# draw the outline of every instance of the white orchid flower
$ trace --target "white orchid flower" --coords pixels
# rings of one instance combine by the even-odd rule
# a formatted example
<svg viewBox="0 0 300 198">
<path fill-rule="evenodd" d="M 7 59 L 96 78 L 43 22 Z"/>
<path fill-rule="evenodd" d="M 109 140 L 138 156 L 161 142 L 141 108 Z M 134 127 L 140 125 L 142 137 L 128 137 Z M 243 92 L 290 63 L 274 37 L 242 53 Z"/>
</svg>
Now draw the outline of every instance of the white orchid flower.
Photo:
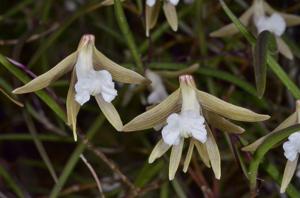
<svg viewBox="0 0 300 198">
<path fill-rule="evenodd" d="M 195 146 L 207 168 L 211 166 L 218 180 L 221 176 L 221 166 L 219 150 L 209 125 L 226 132 L 238 134 L 243 133 L 244 129 L 238 126 L 223 117 L 239 121 L 254 122 L 266 120 L 269 116 L 255 113 L 249 110 L 231 104 L 217 98 L 207 93 L 198 90 L 191 75 L 183 75 L 179 77 L 180 87 L 163 101 L 159 104 L 142 114 L 138 116 L 124 126 L 122 131 L 134 131 L 148 129 L 160 124 L 164 124 L 162 131 L 162 138 L 155 146 L 149 158 L 149 163 L 153 162 L 160 157 L 171 148 L 171 153 L 169 167 L 169 180 L 173 179 L 178 168 L 182 154 L 184 141 L 189 138 L 190 142 L 183 169 L 186 173 L 192 156 L 193 149 Z"/>
<path fill-rule="evenodd" d="M 142 76 L 135 72 L 122 67 L 109 59 L 95 48 L 95 37 L 92 35 L 84 35 L 81 39 L 77 51 L 68 56 L 49 71 L 39 76 L 23 86 L 14 90 L 13 93 L 18 94 L 22 94 L 36 91 L 46 87 L 66 73 L 72 70 L 72 75 L 66 103 L 67 113 L 67 124 L 72 127 L 75 141 L 77 140 L 76 126 L 77 116 L 81 105 L 89 101 L 91 95 L 95 97 L 100 108 L 108 120 L 118 131 L 122 129 L 123 125 L 119 115 L 115 108 L 111 102 L 117 95 L 117 91 L 114 86 L 114 81 L 125 83 L 141 84 L 147 80 Z"/>
<path fill-rule="evenodd" d="M 300 24 L 300 16 L 289 14 L 284 13 L 274 10 L 268 3 L 263 0 L 253 0 L 253 4 L 241 15 L 240 19 L 241 23 L 246 26 L 250 26 L 252 21 L 255 26 L 258 33 L 260 33 L 265 30 L 272 32 L 276 37 L 277 46 L 280 53 L 289 59 L 293 59 L 293 54 L 289 47 L 281 37 L 285 31 L 287 27 L 295 26 Z M 231 36 L 239 32 L 239 31 L 233 23 L 225 26 L 211 33 L 210 36 L 215 37 L 222 37 Z"/>
</svg>

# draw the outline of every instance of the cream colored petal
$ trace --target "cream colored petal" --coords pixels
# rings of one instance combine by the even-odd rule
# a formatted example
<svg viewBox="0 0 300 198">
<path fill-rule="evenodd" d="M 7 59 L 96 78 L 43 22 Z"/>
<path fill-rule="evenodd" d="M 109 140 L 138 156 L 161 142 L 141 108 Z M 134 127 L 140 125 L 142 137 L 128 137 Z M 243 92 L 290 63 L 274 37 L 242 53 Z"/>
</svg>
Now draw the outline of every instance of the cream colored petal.
<svg viewBox="0 0 300 198">
<path fill-rule="evenodd" d="M 195 140 L 193 140 L 197 150 L 199 154 L 201 159 L 205 165 L 209 168 L 211 167 L 210 164 L 208 153 L 206 148 L 205 144 L 203 144 Z"/>
<path fill-rule="evenodd" d="M 142 114 L 136 117 L 131 121 L 128 123 L 123 127 L 123 131 L 134 131 L 148 129 L 153 127 L 158 124 L 163 123 L 166 119 L 171 113 L 176 112 L 180 109 L 180 89 L 178 89 L 169 96 L 163 101 L 159 104 Z"/>
<path fill-rule="evenodd" d="M 207 121 L 210 125 L 223 131 L 224 132 L 232 133 L 237 134 L 242 134 L 245 130 L 241 127 L 220 116 L 212 112 L 208 111 L 204 111 L 204 114 Z"/>
<path fill-rule="evenodd" d="M 149 157 L 148 163 L 152 163 L 157 159 L 161 157 L 164 153 L 166 153 L 171 146 L 167 144 L 166 145 L 162 139 L 156 144 L 156 145 L 152 151 Z"/>
<path fill-rule="evenodd" d="M 192 65 L 187 68 L 181 70 L 175 71 L 157 71 L 155 72 L 164 77 L 172 78 L 173 77 L 177 77 L 181 75 L 187 74 L 191 74 L 197 71 L 199 67 L 199 64 L 197 63 Z"/>
<path fill-rule="evenodd" d="M 292 178 L 294 174 L 297 167 L 297 165 L 299 154 L 296 159 L 294 161 L 290 161 L 288 160 L 286 164 L 284 172 L 282 181 L 280 191 L 280 193 L 284 193 L 286 190 L 286 189 L 291 181 Z"/>
<path fill-rule="evenodd" d="M 216 179 L 220 179 L 221 175 L 221 160 L 219 150 L 217 144 L 211 131 L 209 127 L 205 127 L 207 128 L 208 136 L 206 143 L 205 141 L 205 146 L 206 146 L 210 162 L 215 175 Z"/>
<path fill-rule="evenodd" d="M 293 60 L 294 57 L 292 52 L 289 47 L 282 38 L 276 38 L 277 48 L 278 46 L 278 51 L 287 58 L 291 60 Z"/>
<path fill-rule="evenodd" d="M 177 145 L 173 145 L 172 147 L 170 159 L 169 166 L 169 180 L 173 180 L 175 176 L 177 170 L 179 166 L 182 154 L 183 146 L 184 142 L 184 138 L 183 138 L 179 141 L 181 142 Z"/>
<path fill-rule="evenodd" d="M 112 76 L 114 80 L 124 83 L 140 84 L 148 81 L 141 75 L 131 70 L 125 68 L 119 65 L 108 58 L 103 54 L 95 48 L 94 49 L 94 57 L 95 69 L 98 70 L 104 69 L 105 70 L 109 71 Z"/>
<path fill-rule="evenodd" d="M 263 142 L 266 138 L 274 134 L 283 129 L 291 126 L 297 123 L 297 114 L 296 112 L 291 115 L 285 120 L 276 128 L 271 132 L 264 136 L 258 139 L 254 142 L 251 144 L 247 146 L 242 148 L 243 151 L 247 151 L 252 152 L 256 151 L 256 150 Z"/>
<path fill-rule="evenodd" d="M 177 31 L 178 27 L 178 19 L 176 9 L 176 7 L 172 4 L 167 1 L 165 1 L 163 5 L 163 8 L 165 16 L 169 24 L 173 31 Z"/>
<path fill-rule="evenodd" d="M 239 31 L 233 23 L 231 23 L 211 33 L 210 34 L 211 37 L 224 37 L 231 36 L 239 32 Z M 248 26 L 251 20 L 253 13 L 253 6 L 252 6 L 247 10 L 245 11 L 239 19 L 243 25 Z"/>
<path fill-rule="evenodd" d="M 72 72 L 72 75 L 70 83 L 66 101 L 67 117 L 67 124 L 72 127 L 73 134 L 75 142 L 76 140 L 77 142 L 77 134 L 76 129 L 77 121 L 77 117 L 80 107 L 80 106 L 75 100 L 75 84 L 77 80 L 75 68 L 74 69 Z"/>
<path fill-rule="evenodd" d="M 64 74 L 70 71 L 73 67 L 76 61 L 77 53 L 76 51 L 68 56 L 51 69 L 47 72 L 37 77 L 23 86 L 18 88 L 13 91 L 14 94 L 20 94 L 32 92 L 39 90 L 48 86 L 49 85 Z"/>
<path fill-rule="evenodd" d="M 258 114 L 245 108 L 240 107 L 229 103 L 222 100 L 208 93 L 197 90 L 197 92 L 198 98 L 201 104 L 206 110 L 214 112 L 220 115 L 229 119 L 240 121 L 251 122 L 255 122 L 267 120 L 271 117 L 267 115 Z"/>
<path fill-rule="evenodd" d="M 114 4 L 114 0 L 105 0 L 100 4 L 103 6 L 110 6 Z M 121 0 L 121 2 L 124 2 L 126 0 Z"/>
<path fill-rule="evenodd" d="M 268 3 L 264 2 L 264 9 L 266 10 L 267 14 L 271 15 L 271 14 L 275 13 L 275 12 L 280 14 L 285 20 L 287 24 L 287 26 L 291 27 L 292 26 L 300 25 L 300 16 L 291 14 L 287 14 L 285 13 L 279 12 L 272 8 Z"/>
<path fill-rule="evenodd" d="M 192 157 L 194 145 L 194 141 L 191 139 L 188 150 L 184 163 L 183 172 L 185 172 L 186 174 L 187 171 Z"/>
<path fill-rule="evenodd" d="M 145 20 L 146 26 L 146 35 L 148 38 L 150 30 L 156 25 L 159 14 L 161 2 L 160 1 L 156 1 L 155 5 L 151 7 L 147 5 L 146 4 L 145 13 L 146 22 Z"/>
<path fill-rule="evenodd" d="M 117 131 L 121 131 L 123 127 L 123 124 L 118 112 L 117 111 L 112 103 L 109 103 L 105 101 L 101 95 L 96 95 L 98 96 L 95 96 L 97 102 L 102 112 L 105 116 L 106 118 L 112 125 Z"/>
</svg>

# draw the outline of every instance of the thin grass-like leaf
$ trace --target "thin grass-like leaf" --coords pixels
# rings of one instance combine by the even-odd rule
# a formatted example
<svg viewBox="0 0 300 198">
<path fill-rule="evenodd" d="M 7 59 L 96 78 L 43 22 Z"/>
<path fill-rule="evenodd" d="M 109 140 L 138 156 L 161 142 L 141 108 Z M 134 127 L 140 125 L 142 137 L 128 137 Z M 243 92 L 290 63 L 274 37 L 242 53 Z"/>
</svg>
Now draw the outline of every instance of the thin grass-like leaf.
<svg viewBox="0 0 300 198">
<path fill-rule="evenodd" d="M 254 69 L 255 77 L 257 92 L 259 98 L 262 98 L 264 94 L 266 86 L 267 63 L 267 61 L 268 47 L 273 36 L 271 32 L 267 31 L 262 31 L 258 36 L 255 47 L 254 52 Z"/>
</svg>

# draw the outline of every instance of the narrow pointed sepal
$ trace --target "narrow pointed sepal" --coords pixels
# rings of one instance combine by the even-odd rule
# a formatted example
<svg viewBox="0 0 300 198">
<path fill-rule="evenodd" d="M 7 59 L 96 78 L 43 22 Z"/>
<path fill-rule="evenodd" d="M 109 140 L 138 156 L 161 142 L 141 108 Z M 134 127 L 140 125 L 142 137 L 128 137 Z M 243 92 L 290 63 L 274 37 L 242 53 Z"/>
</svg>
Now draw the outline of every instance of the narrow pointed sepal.
<svg viewBox="0 0 300 198">
<path fill-rule="evenodd" d="M 276 38 L 276 41 L 278 49 L 279 52 L 288 59 L 293 60 L 294 58 L 294 56 L 291 50 L 284 40 L 281 38 Z"/>
<path fill-rule="evenodd" d="M 94 57 L 93 57 L 95 65 L 95 69 L 98 70 L 106 70 L 111 74 L 113 79 L 119 82 L 125 83 L 136 84 L 146 83 L 149 82 L 148 80 L 141 75 L 131 70 L 125 68 L 119 65 L 108 58 L 103 54 L 95 48 L 94 49 Z"/>
<path fill-rule="evenodd" d="M 211 126 L 221 130 L 224 132 L 226 132 L 236 134 L 241 134 L 245 132 L 245 131 L 246 130 L 241 127 L 220 116 L 212 112 L 206 111 L 204 111 L 205 117 L 207 121 Z"/>
<path fill-rule="evenodd" d="M 179 166 L 182 154 L 183 146 L 184 142 L 184 138 L 183 138 L 179 141 L 181 142 L 177 145 L 173 145 L 172 147 L 170 159 L 169 166 L 169 180 L 173 180 L 175 176 L 177 170 Z"/>
<path fill-rule="evenodd" d="M 149 157 L 148 161 L 149 163 L 153 163 L 156 159 L 160 158 L 164 153 L 166 153 L 171 146 L 167 144 L 161 139 L 156 145 L 152 151 Z"/>
<path fill-rule="evenodd" d="M 142 114 L 136 117 L 131 121 L 128 123 L 123 127 L 123 131 L 134 131 L 148 129 L 153 127 L 157 125 L 158 124 L 165 122 L 165 121 L 170 114 L 176 112 L 181 109 L 180 108 L 180 89 L 177 89 L 176 91 L 169 96 L 163 101 L 159 104 Z"/>
<path fill-rule="evenodd" d="M 231 36 L 239 32 L 239 31 L 236 26 L 232 23 L 231 23 L 211 33 L 210 34 L 211 37 L 224 37 Z M 248 26 L 251 20 L 253 12 L 253 6 L 252 6 L 247 10 L 245 11 L 239 19 L 243 25 Z"/>
<path fill-rule="evenodd" d="M 104 6 L 110 6 L 114 4 L 114 0 L 105 0 L 103 1 L 102 1 L 101 5 Z M 126 0 L 121 0 L 121 2 L 124 2 Z"/>
<path fill-rule="evenodd" d="M 13 91 L 14 94 L 22 94 L 36 91 L 46 87 L 63 75 L 68 72 L 72 69 L 76 61 L 77 57 L 77 52 L 75 52 L 68 56 L 51 69 L 47 72 L 37 77 L 23 86 L 18 88 Z"/>
<path fill-rule="evenodd" d="M 178 27 L 178 18 L 176 10 L 176 7 L 174 5 L 167 1 L 165 1 L 163 7 L 164 13 L 167 20 L 169 24 L 173 31 L 177 31 Z"/>
<path fill-rule="evenodd" d="M 201 159 L 205 165 L 205 166 L 209 168 L 211 167 L 208 154 L 207 149 L 205 145 L 206 144 L 203 144 L 197 141 L 198 140 L 193 140 L 199 155 Z"/>
<path fill-rule="evenodd" d="M 298 117 L 296 112 L 291 115 L 285 120 L 277 127 L 271 132 L 268 134 L 258 139 L 254 142 L 242 148 L 243 151 L 254 152 L 256 151 L 258 147 L 262 144 L 265 139 L 270 136 L 285 128 L 289 127 L 296 124 L 297 122 Z"/>
<path fill-rule="evenodd" d="M 191 139 L 188 150 L 184 163 L 183 172 L 184 172 L 186 173 L 188 169 L 192 156 L 194 147 L 194 141 Z"/>
<path fill-rule="evenodd" d="M 77 116 L 80 109 L 80 105 L 75 101 L 75 84 L 77 80 L 75 69 L 74 67 L 74 71 L 73 69 L 72 74 L 68 92 L 66 101 L 67 117 L 67 124 L 71 127 L 73 132 L 74 140 L 77 141 L 77 134 L 76 130 L 77 120 Z"/>
<path fill-rule="evenodd" d="M 286 190 L 286 189 L 291 181 L 292 178 L 295 172 L 297 167 L 297 164 L 299 156 L 298 154 L 297 157 L 294 161 L 290 161 L 288 160 L 286 164 L 284 172 L 282 181 L 280 191 L 280 193 L 284 193 Z"/>
<path fill-rule="evenodd" d="M 148 36 L 149 38 L 150 30 L 156 25 L 159 14 L 161 2 L 160 1 L 156 1 L 155 5 L 151 7 L 147 5 L 146 4 L 145 12 L 146 34 L 147 38 Z"/>
<path fill-rule="evenodd" d="M 207 136 L 208 134 L 207 140 L 205 144 L 211 165 L 212 168 L 216 179 L 220 179 L 221 175 L 221 159 L 219 150 L 217 144 L 213 135 L 209 127 L 207 125 Z"/>
<path fill-rule="evenodd" d="M 268 119 L 271 117 L 268 115 L 258 114 L 245 108 L 240 107 L 229 103 L 222 100 L 210 94 L 198 90 L 197 92 L 198 98 L 200 102 L 204 109 L 214 112 L 220 115 L 229 119 L 240 121 L 250 122 L 254 122 L 263 121 Z"/>
<path fill-rule="evenodd" d="M 123 127 L 123 124 L 118 112 L 117 111 L 112 103 L 106 102 L 101 95 L 96 95 L 98 96 L 95 96 L 97 102 L 102 112 L 106 118 L 117 131 L 121 131 Z"/>
</svg>

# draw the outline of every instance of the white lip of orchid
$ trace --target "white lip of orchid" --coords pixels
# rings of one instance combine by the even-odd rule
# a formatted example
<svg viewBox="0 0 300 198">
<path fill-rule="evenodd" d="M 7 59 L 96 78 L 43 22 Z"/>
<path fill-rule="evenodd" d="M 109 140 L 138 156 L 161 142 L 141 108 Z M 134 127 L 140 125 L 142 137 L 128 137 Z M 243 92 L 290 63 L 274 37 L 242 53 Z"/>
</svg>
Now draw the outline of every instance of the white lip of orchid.
<svg viewBox="0 0 300 198">
<path fill-rule="evenodd" d="M 257 29 L 257 30 L 260 34 L 261 32 L 267 30 L 273 33 L 278 37 L 280 37 L 285 31 L 286 27 L 286 23 L 284 19 L 280 14 L 276 13 L 275 13 L 268 17 L 264 15 L 255 18 L 255 25 Z"/>
<path fill-rule="evenodd" d="M 153 7 L 155 5 L 156 1 L 157 0 L 146 0 L 146 4 L 150 7 Z"/>
<path fill-rule="evenodd" d="M 108 71 L 104 70 L 96 71 L 93 66 L 93 59 L 94 37 L 90 35 L 83 36 L 82 45 L 79 49 L 76 65 L 75 66 L 77 78 L 77 81 L 75 85 L 75 92 L 76 90 L 75 100 L 81 105 L 82 105 L 89 100 L 91 95 L 94 96 L 101 94 L 103 98 L 106 102 L 110 102 L 117 96 L 117 92 L 114 87 L 114 83 L 111 75 Z"/>
<path fill-rule="evenodd" d="M 151 92 L 147 98 L 147 102 L 150 104 L 157 104 L 164 100 L 166 97 L 167 99 L 168 94 L 160 76 L 154 72 L 150 71 L 152 70 L 147 69 L 145 73 L 145 76 L 152 82 L 151 85 Z"/>
<path fill-rule="evenodd" d="M 192 137 L 203 143 L 205 143 L 207 139 L 207 133 L 205 125 L 205 120 L 202 115 L 201 108 L 196 95 L 195 88 L 195 84 L 192 76 L 188 75 L 183 75 L 185 76 L 180 76 L 180 83 L 182 98 L 182 106 L 180 114 L 174 113 L 170 115 L 167 119 L 167 125 L 163 128 L 162 133 L 163 140 L 166 144 L 171 145 L 178 145 L 181 138 L 185 138 Z"/>
<path fill-rule="evenodd" d="M 288 139 L 283 145 L 284 153 L 285 157 L 290 161 L 294 161 L 299 153 L 300 153 L 300 143 L 299 145 L 300 139 L 300 132 L 296 132 L 292 134 L 291 134 Z"/>
</svg>

